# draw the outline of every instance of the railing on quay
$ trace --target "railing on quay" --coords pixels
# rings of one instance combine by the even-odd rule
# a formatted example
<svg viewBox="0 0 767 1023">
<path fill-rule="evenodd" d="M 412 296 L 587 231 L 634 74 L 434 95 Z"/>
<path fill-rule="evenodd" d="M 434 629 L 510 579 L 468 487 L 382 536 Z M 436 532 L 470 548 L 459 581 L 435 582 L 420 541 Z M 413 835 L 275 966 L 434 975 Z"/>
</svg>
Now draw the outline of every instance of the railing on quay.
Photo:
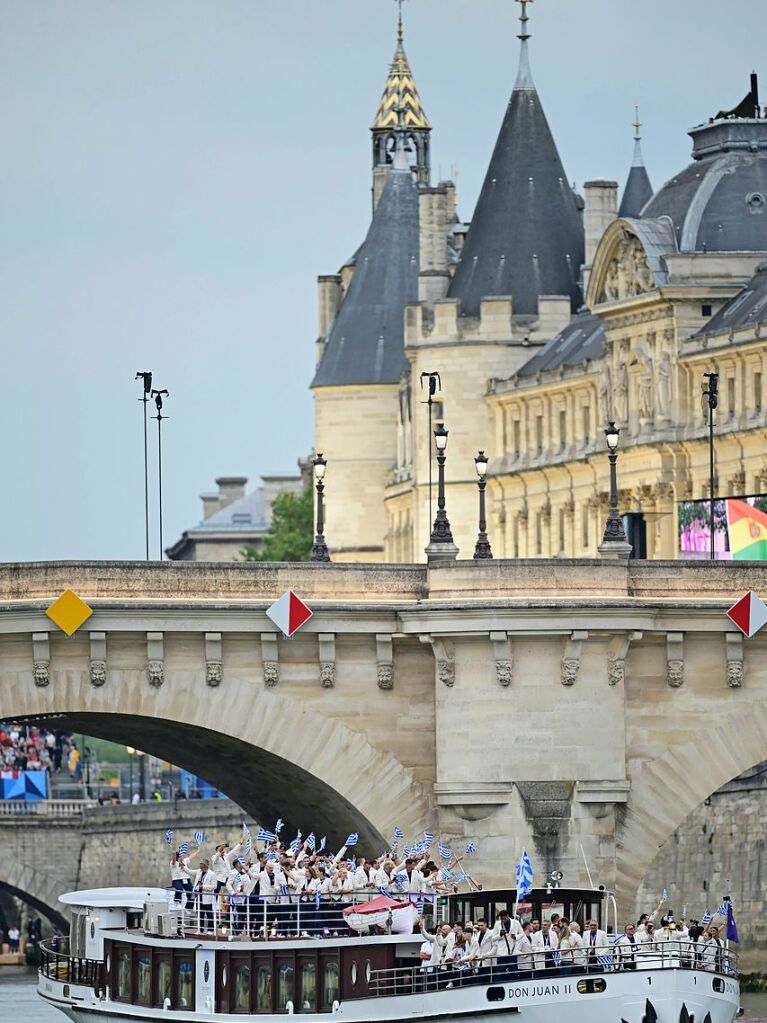
<svg viewBox="0 0 767 1023">
<path fill-rule="evenodd" d="M 389 897 L 401 906 L 392 910 L 384 908 L 372 914 L 367 922 L 344 910 L 365 909 L 368 903 L 383 896 L 380 891 L 347 893 L 323 896 L 318 901 L 314 895 L 295 893 L 268 896 L 219 894 L 181 891 L 166 889 L 168 912 L 176 915 L 174 932 L 183 936 L 210 935 L 227 939 L 240 936 L 259 941 L 304 937 L 323 938 L 353 937 L 361 934 L 410 933 L 418 912 L 428 924 L 434 920 L 436 896 L 391 892 Z M 144 930 L 150 922 L 145 918 Z"/>
<path fill-rule="evenodd" d="M 738 976 L 738 962 L 736 954 L 723 946 L 696 945 L 681 941 L 636 943 L 633 952 L 615 944 L 590 949 L 589 945 L 575 951 L 573 959 L 564 959 L 558 952 L 539 949 L 514 956 L 484 961 L 468 959 L 433 967 L 427 965 L 372 971 L 370 983 L 371 994 L 378 997 L 403 995 L 453 989 L 457 987 L 567 977 L 586 984 L 585 990 L 599 990 L 597 978 L 605 974 L 676 968 L 699 970 L 734 978 Z"/>
<path fill-rule="evenodd" d="M 44 799 L 22 800 L 7 799 L 0 801 L 0 817 L 24 817 L 47 818 L 77 817 L 81 815 L 83 810 L 97 805 L 94 800 L 86 799 Z"/>
<path fill-rule="evenodd" d="M 69 938 L 59 936 L 44 940 L 40 944 L 41 964 L 39 969 L 41 975 L 61 983 L 83 985 L 96 988 L 102 984 L 103 976 L 103 962 L 70 956 Z"/>
</svg>

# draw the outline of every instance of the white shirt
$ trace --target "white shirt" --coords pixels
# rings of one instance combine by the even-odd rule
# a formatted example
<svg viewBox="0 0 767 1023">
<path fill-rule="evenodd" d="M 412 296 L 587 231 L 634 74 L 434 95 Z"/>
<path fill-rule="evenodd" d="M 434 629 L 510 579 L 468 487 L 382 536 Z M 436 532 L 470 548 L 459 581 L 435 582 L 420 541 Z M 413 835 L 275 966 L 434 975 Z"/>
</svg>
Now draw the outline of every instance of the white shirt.
<svg viewBox="0 0 767 1023">
<path fill-rule="evenodd" d="M 432 948 L 432 943 L 429 939 L 422 943 L 420 950 L 420 953 L 429 955 L 430 959 L 429 960 L 421 959 L 421 969 L 423 970 L 427 969 L 431 966 Z"/>
</svg>

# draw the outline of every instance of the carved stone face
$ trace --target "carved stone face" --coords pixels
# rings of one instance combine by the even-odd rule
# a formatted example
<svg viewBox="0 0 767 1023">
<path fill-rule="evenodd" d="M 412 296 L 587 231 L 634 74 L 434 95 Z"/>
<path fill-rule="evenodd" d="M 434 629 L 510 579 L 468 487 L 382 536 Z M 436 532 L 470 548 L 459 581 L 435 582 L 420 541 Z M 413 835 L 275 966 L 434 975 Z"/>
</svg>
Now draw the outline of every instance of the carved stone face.
<svg viewBox="0 0 767 1023">
<path fill-rule="evenodd" d="M 381 689 L 393 689 L 393 665 L 390 663 L 379 663 L 377 666 L 377 673 L 378 687 Z"/>
<path fill-rule="evenodd" d="M 320 676 L 323 687 L 330 688 L 335 685 L 335 679 L 336 671 L 335 664 L 331 662 L 326 662 L 321 664 L 320 669 Z"/>
<path fill-rule="evenodd" d="M 667 675 L 668 685 L 675 688 L 680 687 L 684 681 L 684 660 L 672 660 L 668 662 Z"/>
<path fill-rule="evenodd" d="M 34 680 L 36 685 L 40 687 L 44 687 L 48 685 L 50 681 L 49 668 L 49 663 L 46 661 L 36 661 L 34 664 Z"/>
<path fill-rule="evenodd" d="M 149 660 L 147 671 L 149 683 L 156 688 L 160 687 L 164 681 L 164 669 L 163 662 L 158 660 Z"/>
<path fill-rule="evenodd" d="M 573 685 L 576 681 L 581 662 L 575 658 L 563 658 L 561 669 L 561 680 L 562 684 L 568 686 Z"/>
<path fill-rule="evenodd" d="M 210 661 L 206 665 L 206 680 L 207 684 L 213 687 L 220 685 L 223 675 L 222 662 Z"/>
<path fill-rule="evenodd" d="M 277 685 L 279 681 L 279 666 L 277 662 L 272 662 L 266 661 L 263 665 L 264 682 L 267 687 L 273 687 Z"/>
<path fill-rule="evenodd" d="M 727 682 L 729 687 L 740 687 L 743 682 L 743 661 L 727 661 Z"/>
<path fill-rule="evenodd" d="M 106 662 L 102 660 L 92 660 L 90 664 L 90 681 L 95 686 L 103 686 L 106 681 Z"/>
</svg>

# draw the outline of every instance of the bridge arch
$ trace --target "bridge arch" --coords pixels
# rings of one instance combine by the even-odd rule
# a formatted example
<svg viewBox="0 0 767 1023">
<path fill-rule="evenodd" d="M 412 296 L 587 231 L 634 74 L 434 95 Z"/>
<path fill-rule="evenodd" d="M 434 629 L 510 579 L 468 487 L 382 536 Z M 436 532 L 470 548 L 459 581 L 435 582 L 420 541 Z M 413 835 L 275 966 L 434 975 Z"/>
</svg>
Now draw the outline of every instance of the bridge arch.
<svg viewBox="0 0 767 1023">
<path fill-rule="evenodd" d="M 62 892 L 71 885 L 60 877 L 35 869 L 28 864 L 15 862 L 11 859 L 0 864 L 0 886 L 33 908 L 63 932 L 68 932 L 67 916 L 58 900 Z"/>
<path fill-rule="evenodd" d="M 631 795 L 617 842 L 616 870 L 619 901 L 624 908 L 632 905 L 641 883 L 664 843 L 695 809 L 722 786 L 767 759 L 767 706 L 759 699 L 719 720 L 685 741 L 671 745 L 664 754 L 651 761 L 644 761 L 631 771 Z"/>
<path fill-rule="evenodd" d="M 425 785 L 391 753 L 372 744 L 365 735 L 341 721 L 306 708 L 297 701 L 231 678 L 218 688 L 201 690 L 197 678 L 182 686 L 175 679 L 154 690 L 138 672 L 136 684 L 93 688 L 78 670 L 58 673 L 47 688 L 24 685 L 5 687 L 0 692 L 0 720 L 50 718 L 51 725 L 137 746 L 205 777 L 256 819 L 268 824 L 283 816 L 287 825 L 327 835 L 329 847 L 340 844 L 352 830 L 360 833 L 360 851 L 377 854 L 396 824 L 413 833 L 430 822 L 431 804 Z"/>
</svg>

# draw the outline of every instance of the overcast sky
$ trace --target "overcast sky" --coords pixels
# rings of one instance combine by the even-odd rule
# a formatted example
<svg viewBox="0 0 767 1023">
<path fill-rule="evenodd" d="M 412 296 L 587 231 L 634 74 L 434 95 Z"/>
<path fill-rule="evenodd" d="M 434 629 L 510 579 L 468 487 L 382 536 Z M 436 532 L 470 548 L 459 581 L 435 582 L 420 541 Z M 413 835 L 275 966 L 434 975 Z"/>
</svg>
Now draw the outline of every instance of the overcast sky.
<svg viewBox="0 0 767 1023">
<path fill-rule="evenodd" d="M 153 369 L 158 386 L 170 388 L 165 429 L 165 545 L 200 519 L 199 493 L 211 489 L 216 475 L 291 470 L 312 445 L 311 381 L 316 330 L 316 275 L 334 272 L 365 235 L 370 214 L 370 125 L 395 45 L 396 7 L 392 0 L 0 0 L 0 329 L 3 377 L 0 560 L 143 557 L 142 426 L 135 371 Z M 763 55 L 763 0 L 538 0 L 530 7 L 534 77 L 569 176 L 579 183 L 597 176 L 625 180 L 631 159 L 633 104 L 640 103 L 646 161 L 655 187 L 689 162 L 687 128 L 741 99 Z M 457 171 L 461 216 L 470 217 L 515 76 L 519 7 L 510 0 L 413 0 L 405 5 L 406 47 L 432 127 L 434 177 Z"/>
</svg>

